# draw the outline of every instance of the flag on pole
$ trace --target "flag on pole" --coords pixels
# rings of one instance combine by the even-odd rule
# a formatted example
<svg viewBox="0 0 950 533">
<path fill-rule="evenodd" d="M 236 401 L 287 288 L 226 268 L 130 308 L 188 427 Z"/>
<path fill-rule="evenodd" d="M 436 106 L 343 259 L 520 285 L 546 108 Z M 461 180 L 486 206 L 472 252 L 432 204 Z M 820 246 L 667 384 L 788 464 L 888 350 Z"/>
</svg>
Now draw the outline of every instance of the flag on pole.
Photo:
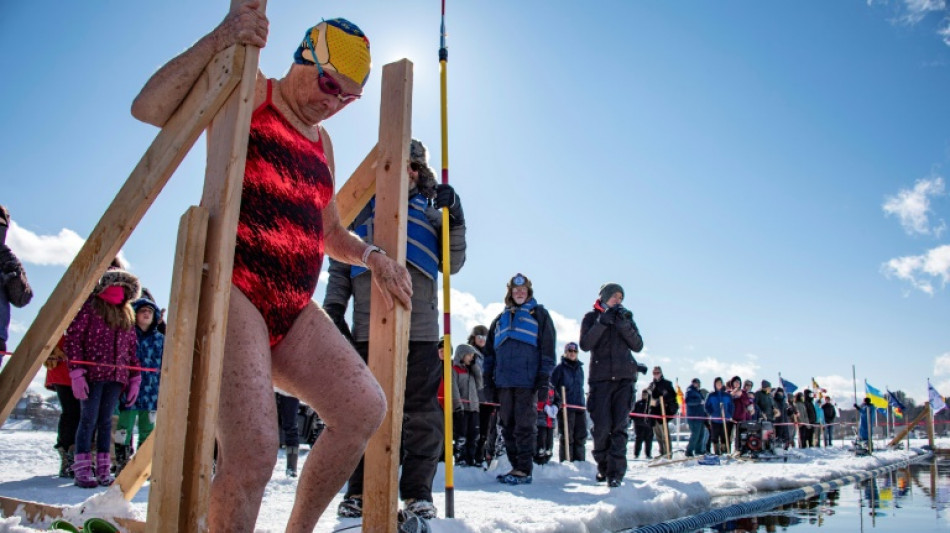
<svg viewBox="0 0 950 533">
<path fill-rule="evenodd" d="M 894 413 L 895 417 L 899 418 L 903 418 L 903 411 L 905 408 L 904 406 L 894 394 L 886 388 L 888 402 Z"/>
<path fill-rule="evenodd" d="M 865 379 L 866 395 L 870 400 L 872 405 L 880 409 L 887 409 L 888 403 L 883 394 L 879 390 L 872 386 L 868 384 Z"/>
<path fill-rule="evenodd" d="M 932 411 L 935 414 L 947 407 L 943 397 L 930 383 L 928 379 L 928 385 L 929 399 Z"/>
<path fill-rule="evenodd" d="M 676 387 L 676 399 L 678 404 L 680 408 L 680 412 L 684 412 L 684 406 L 685 402 L 684 398 L 684 394 L 679 384 L 677 378 Z"/>
<path fill-rule="evenodd" d="M 780 376 L 779 381 L 782 387 L 785 391 L 787 396 L 789 396 L 795 392 L 798 388 L 798 386 L 791 382 L 785 379 Z"/>
<path fill-rule="evenodd" d="M 827 390 L 819 386 L 814 377 L 812 377 L 812 387 L 816 395 L 819 400 L 823 398 L 827 392 Z"/>
</svg>

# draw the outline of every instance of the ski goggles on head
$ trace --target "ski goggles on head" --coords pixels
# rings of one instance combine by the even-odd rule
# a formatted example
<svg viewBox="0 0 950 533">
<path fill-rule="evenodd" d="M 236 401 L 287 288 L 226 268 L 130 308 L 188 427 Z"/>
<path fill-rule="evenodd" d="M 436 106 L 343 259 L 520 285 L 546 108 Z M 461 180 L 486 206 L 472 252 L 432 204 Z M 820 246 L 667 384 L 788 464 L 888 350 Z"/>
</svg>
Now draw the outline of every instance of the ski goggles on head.
<svg viewBox="0 0 950 533">
<path fill-rule="evenodd" d="M 574 352 L 574 353 L 578 352 L 578 347 L 576 343 L 568 343 L 565 348 L 566 353 L 567 352 Z"/>
<path fill-rule="evenodd" d="M 523 286 L 527 283 L 527 279 L 521 274 L 519 273 L 513 278 L 512 279 L 512 285 L 515 287 L 519 287 Z"/>
</svg>

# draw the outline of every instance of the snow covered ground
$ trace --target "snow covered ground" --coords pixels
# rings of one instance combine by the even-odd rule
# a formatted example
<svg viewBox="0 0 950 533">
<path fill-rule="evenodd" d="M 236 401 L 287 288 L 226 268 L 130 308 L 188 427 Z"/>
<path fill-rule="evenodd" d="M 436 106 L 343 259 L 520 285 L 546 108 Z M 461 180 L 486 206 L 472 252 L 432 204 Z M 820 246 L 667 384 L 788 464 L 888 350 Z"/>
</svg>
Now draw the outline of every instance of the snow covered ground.
<svg viewBox="0 0 950 533">
<path fill-rule="evenodd" d="M 793 450 L 789 462 L 757 463 L 738 461 L 716 466 L 703 466 L 691 462 L 651 468 L 644 462 L 632 462 L 623 486 L 614 490 L 594 482 L 595 464 L 564 465 L 554 462 L 534 470 L 534 484 L 509 488 L 496 482 L 495 475 L 508 470 L 504 460 L 493 473 L 471 468 L 455 469 L 455 519 L 440 519 L 430 522 L 434 533 L 491 532 L 605 532 L 689 515 L 732 498 L 743 498 L 762 492 L 791 489 L 863 470 L 879 467 L 916 454 L 915 450 L 877 452 L 874 457 L 855 457 L 843 447 Z M 54 477 L 58 469 L 54 432 L 26 430 L 11 420 L 0 432 L 0 495 L 61 506 L 76 506 L 65 513 L 68 519 L 84 501 L 96 516 L 117 516 L 144 519 L 148 495 L 147 484 L 129 504 L 114 490 L 89 491 L 72 486 L 71 480 Z M 284 461 L 282 452 L 272 480 L 268 485 L 256 530 L 266 532 L 282 532 L 294 498 L 296 482 L 283 474 Z M 31 533 L 47 529 L 48 524 L 22 524 L 19 517 L 0 519 L 0 533 Z M 337 519 L 330 511 L 315 531 L 328 532 L 358 524 L 358 519 Z M 444 470 L 441 465 L 435 481 L 437 507 L 444 513 Z M 940 448 L 950 448 L 950 438 L 937 441 Z M 342 496 L 342 491 L 329 507 L 333 512 Z"/>
</svg>

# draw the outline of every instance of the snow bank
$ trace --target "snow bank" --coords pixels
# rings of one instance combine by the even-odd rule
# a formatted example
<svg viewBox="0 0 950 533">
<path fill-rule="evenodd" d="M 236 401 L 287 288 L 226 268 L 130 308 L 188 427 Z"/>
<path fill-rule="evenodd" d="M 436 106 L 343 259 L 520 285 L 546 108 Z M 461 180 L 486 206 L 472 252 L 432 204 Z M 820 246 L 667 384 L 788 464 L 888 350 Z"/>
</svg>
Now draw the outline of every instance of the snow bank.
<svg viewBox="0 0 950 533">
<path fill-rule="evenodd" d="M 709 508 L 715 502 L 741 500 L 760 493 L 798 488 L 859 471 L 880 467 L 916 454 L 918 450 L 881 451 L 870 457 L 856 457 L 843 447 L 793 450 L 788 463 L 725 462 L 718 466 L 704 466 L 691 462 L 649 468 L 646 462 L 632 460 L 622 487 L 611 489 L 594 481 L 596 469 L 592 462 L 573 464 L 552 463 L 535 469 L 533 484 L 514 487 L 498 484 L 494 477 L 509 468 L 503 459 L 495 471 L 466 468 L 455 471 L 455 518 L 431 521 L 434 533 L 486 533 L 504 531 L 532 533 L 605 532 L 686 516 Z M 116 489 L 93 491 L 73 487 L 71 480 L 54 477 L 58 469 L 58 457 L 53 448 L 56 433 L 45 431 L 16 431 L 5 428 L 0 431 L 0 495 L 65 507 L 64 517 L 78 523 L 90 516 L 144 518 L 147 507 L 148 485 L 130 502 L 125 502 Z M 283 475 L 284 461 L 281 456 L 266 491 L 256 529 L 261 532 L 282 532 L 293 502 L 297 482 Z M 315 531 L 326 533 L 359 523 L 358 519 L 339 519 L 331 515 L 342 497 L 342 491 L 330 505 L 330 511 Z M 32 533 L 46 529 L 49 524 L 24 524 L 18 516 L 0 520 L 0 533 Z M 444 514 L 444 470 L 441 465 L 435 480 L 435 504 Z M 950 447 L 950 439 L 940 439 L 940 447 Z"/>
</svg>

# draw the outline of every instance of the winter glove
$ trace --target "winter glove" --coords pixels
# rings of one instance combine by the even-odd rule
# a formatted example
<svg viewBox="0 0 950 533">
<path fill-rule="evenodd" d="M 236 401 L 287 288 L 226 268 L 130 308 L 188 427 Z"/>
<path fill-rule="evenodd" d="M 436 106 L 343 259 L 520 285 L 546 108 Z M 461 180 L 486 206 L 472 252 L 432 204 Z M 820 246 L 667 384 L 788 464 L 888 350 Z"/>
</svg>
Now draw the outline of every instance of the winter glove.
<svg viewBox="0 0 950 533">
<path fill-rule="evenodd" d="M 558 411 L 558 407 L 554 405 L 544 405 L 544 412 L 548 417 L 553 419 L 557 417 Z"/>
<path fill-rule="evenodd" d="M 71 385 L 74 397 L 78 400 L 85 400 L 88 398 L 89 388 L 85 376 L 87 370 L 81 369 L 74 369 L 69 372 L 69 376 L 71 380 Z"/>
<path fill-rule="evenodd" d="M 637 363 L 637 371 L 641 374 L 646 374 L 648 370 L 647 366 L 641 363 Z"/>
<path fill-rule="evenodd" d="M 634 314 L 630 310 L 623 307 L 618 306 L 617 311 L 617 315 L 618 319 L 632 320 Z"/>
<path fill-rule="evenodd" d="M 448 208 L 450 217 L 450 227 L 455 227 L 464 225 L 464 216 L 460 200 L 453 187 L 447 184 L 438 184 L 435 189 L 434 207 L 438 209 L 444 208 Z"/>
<path fill-rule="evenodd" d="M 544 390 L 546 392 L 550 386 L 550 376 L 542 373 L 537 375 L 535 381 L 534 385 L 536 391 L 540 391 Z"/>
<path fill-rule="evenodd" d="M 497 403 L 497 391 L 495 385 L 494 379 L 490 376 L 484 376 L 484 385 L 483 390 L 486 402 Z"/>
<path fill-rule="evenodd" d="M 138 397 L 142 380 L 141 373 L 135 376 L 130 378 L 126 388 L 126 400 L 125 407 L 129 408 L 134 405 Z"/>
<path fill-rule="evenodd" d="M 607 326 L 615 324 L 617 316 L 618 310 L 617 306 L 612 308 L 609 308 L 602 313 L 599 318 L 599 322 L 603 325 Z"/>
<path fill-rule="evenodd" d="M 66 361 L 66 357 L 64 353 L 56 347 L 53 350 L 51 354 L 43 364 L 49 370 L 51 370 L 58 366 L 61 362 Z"/>
<path fill-rule="evenodd" d="M 339 304 L 329 304 L 324 307 L 324 309 L 343 336 L 352 343 L 354 340 L 350 329 L 344 318 L 345 312 L 345 307 Z"/>
</svg>

